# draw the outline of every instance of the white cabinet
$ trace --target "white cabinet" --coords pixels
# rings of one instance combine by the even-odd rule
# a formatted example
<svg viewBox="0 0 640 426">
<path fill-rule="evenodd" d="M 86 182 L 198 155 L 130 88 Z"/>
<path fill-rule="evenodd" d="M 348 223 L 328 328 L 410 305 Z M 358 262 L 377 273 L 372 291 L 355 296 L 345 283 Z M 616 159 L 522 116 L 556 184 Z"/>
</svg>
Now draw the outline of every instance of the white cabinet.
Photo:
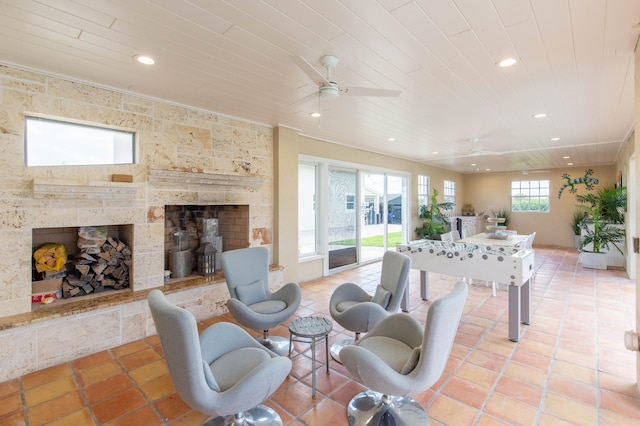
<svg viewBox="0 0 640 426">
<path fill-rule="evenodd" d="M 483 232 L 483 221 L 481 216 L 457 216 L 450 218 L 452 229 L 458 229 L 461 235 L 463 235 L 463 230 L 466 230 L 470 236 Z"/>
</svg>

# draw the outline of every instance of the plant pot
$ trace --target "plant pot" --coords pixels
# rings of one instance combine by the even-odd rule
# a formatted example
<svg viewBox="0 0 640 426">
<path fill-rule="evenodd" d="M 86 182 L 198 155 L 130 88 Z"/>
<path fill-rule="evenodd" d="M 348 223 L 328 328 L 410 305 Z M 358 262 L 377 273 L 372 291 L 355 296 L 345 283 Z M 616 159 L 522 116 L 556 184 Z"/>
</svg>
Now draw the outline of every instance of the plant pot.
<svg viewBox="0 0 640 426">
<path fill-rule="evenodd" d="M 574 248 L 578 249 L 580 247 L 581 239 L 581 235 L 574 235 Z"/>
<path fill-rule="evenodd" d="M 607 270 L 607 257 L 606 253 L 596 253 L 583 251 L 581 254 L 581 263 L 584 268 L 596 269 Z"/>
</svg>

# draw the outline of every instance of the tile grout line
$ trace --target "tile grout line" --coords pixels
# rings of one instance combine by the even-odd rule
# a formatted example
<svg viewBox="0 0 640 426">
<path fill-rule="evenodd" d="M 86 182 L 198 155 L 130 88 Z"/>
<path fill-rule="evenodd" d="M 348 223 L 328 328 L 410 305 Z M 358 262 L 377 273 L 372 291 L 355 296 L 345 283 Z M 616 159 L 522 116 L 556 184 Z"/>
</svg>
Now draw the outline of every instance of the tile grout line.
<svg viewBox="0 0 640 426">
<path fill-rule="evenodd" d="M 545 401 L 552 374 L 552 369 L 556 362 L 556 355 L 559 349 L 561 339 L 560 335 L 556 335 L 556 339 L 553 354 L 544 386 L 542 388 L 542 393 L 536 417 L 536 424 L 539 424 L 542 416 L 545 412 Z M 550 285 L 554 278 L 558 273 L 566 257 L 566 251 L 562 259 L 558 264 L 558 266 L 549 280 L 546 287 L 545 292 L 548 291 Z M 558 330 L 562 329 L 562 325 L 565 321 L 568 309 L 568 301 L 572 299 L 569 297 L 565 297 L 566 301 Z M 577 261 L 573 272 L 573 276 L 570 293 L 573 293 L 573 288 L 575 284 L 577 265 Z M 541 304 L 544 298 L 542 296 L 539 303 Z M 559 418 L 566 420 L 560 417 Z"/>
</svg>

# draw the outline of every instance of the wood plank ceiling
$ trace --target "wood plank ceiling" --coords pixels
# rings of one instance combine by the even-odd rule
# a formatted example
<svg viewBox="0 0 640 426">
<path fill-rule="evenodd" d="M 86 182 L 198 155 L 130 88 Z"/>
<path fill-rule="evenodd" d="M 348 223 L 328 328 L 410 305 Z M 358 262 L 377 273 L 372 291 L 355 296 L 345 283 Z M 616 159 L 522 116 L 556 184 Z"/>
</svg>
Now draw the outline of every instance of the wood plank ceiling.
<svg viewBox="0 0 640 426">
<path fill-rule="evenodd" d="M 634 127 L 634 51 L 640 30 L 640 1 L 636 0 L 110 0 L 0 0 L 0 62 L 149 96 L 273 126 L 290 126 L 309 136 L 463 172 L 543 170 L 566 167 L 568 161 L 577 166 L 612 164 Z M 296 65 L 295 56 L 302 56 L 322 74 L 326 73 L 318 61 L 322 55 L 335 55 L 340 59 L 331 76 L 339 85 L 400 90 L 400 97 L 342 96 L 334 100 L 313 96 L 306 103 L 296 101 L 318 92 L 318 84 Z M 148 67 L 133 60 L 137 54 L 151 55 L 157 63 Z M 496 63 L 510 56 L 519 61 L 506 69 Z M 320 108 L 322 116 L 314 119 L 308 114 Z M 536 113 L 547 113 L 544 119 L 532 118 Z"/>
</svg>

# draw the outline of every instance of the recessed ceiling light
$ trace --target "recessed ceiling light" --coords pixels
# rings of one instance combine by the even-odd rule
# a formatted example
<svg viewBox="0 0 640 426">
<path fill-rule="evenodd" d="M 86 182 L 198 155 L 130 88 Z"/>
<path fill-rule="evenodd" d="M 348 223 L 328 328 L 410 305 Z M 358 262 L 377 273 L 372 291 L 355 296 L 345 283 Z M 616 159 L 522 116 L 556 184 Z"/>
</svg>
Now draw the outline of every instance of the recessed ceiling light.
<svg viewBox="0 0 640 426">
<path fill-rule="evenodd" d="M 567 164 L 568 166 L 572 166 L 575 164 L 572 162 L 568 162 Z"/>
<path fill-rule="evenodd" d="M 558 137 L 553 137 L 549 139 L 551 140 L 549 141 L 557 141 L 561 139 Z"/>
<path fill-rule="evenodd" d="M 392 137 L 388 138 L 387 140 L 391 142 L 396 140 L 396 138 Z"/>
<path fill-rule="evenodd" d="M 321 117 L 321 113 L 317 112 L 314 112 L 310 113 L 310 116 L 314 118 L 316 118 Z"/>
<path fill-rule="evenodd" d="M 569 156 L 564 156 L 561 158 L 565 159 L 569 159 L 571 157 Z"/>
<path fill-rule="evenodd" d="M 518 62 L 517 61 L 515 58 L 506 58 L 498 62 L 498 66 L 503 67 L 508 67 L 513 65 Z"/>
<path fill-rule="evenodd" d="M 436 155 L 440 152 L 436 151 L 433 151 L 432 154 L 434 155 Z"/>
<path fill-rule="evenodd" d="M 546 114 L 544 113 L 539 113 L 532 116 L 535 118 L 542 118 L 546 117 Z"/>
<path fill-rule="evenodd" d="M 490 168 L 486 168 L 488 169 L 486 169 L 484 170 L 488 172 L 492 170 Z"/>
<path fill-rule="evenodd" d="M 476 166 L 476 163 L 472 163 L 469 165 L 473 166 Z"/>
<path fill-rule="evenodd" d="M 155 64 L 155 60 L 149 56 L 145 55 L 135 55 L 134 57 L 139 63 L 147 65 L 151 65 Z"/>
</svg>

